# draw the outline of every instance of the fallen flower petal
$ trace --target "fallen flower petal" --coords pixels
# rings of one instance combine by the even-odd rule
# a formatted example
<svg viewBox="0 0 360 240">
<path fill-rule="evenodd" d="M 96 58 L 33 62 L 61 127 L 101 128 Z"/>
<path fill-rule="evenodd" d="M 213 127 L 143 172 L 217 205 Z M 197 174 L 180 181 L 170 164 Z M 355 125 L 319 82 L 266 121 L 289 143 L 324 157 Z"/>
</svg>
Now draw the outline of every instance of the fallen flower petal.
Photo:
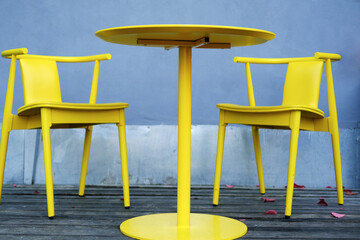
<svg viewBox="0 0 360 240">
<path fill-rule="evenodd" d="M 341 218 L 345 216 L 345 214 L 340 214 L 333 212 L 331 212 L 331 214 L 332 216 L 337 218 Z"/>
<path fill-rule="evenodd" d="M 264 198 L 264 200 L 263 198 L 264 202 L 274 202 L 277 200 L 269 198 Z"/>
<path fill-rule="evenodd" d="M 246 219 L 240 219 L 241 223 L 242 222 L 246 221 Z"/>
<path fill-rule="evenodd" d="M 124 198 L 119 199 L 122 201 L 124 201 Z"/>
<path fill-rule="evenodd" d="M 256 185 L 256 187 L 261 187 L 258 185 Z"/>
<path fill-rule="evenodd" d="M 339 210 L 345 210 L 343 208 L 339 208 Z"/>
<path fill-rule="evenodd" d="M 72 206 L 72 208 L 75 208 L 75 206 Z"/>
<path fill-rule="evenodd" d="M 331 189 L 333 187 L 329 186 L 327 186 L 325 187 Z"/>
<path fill-rule="evenodd" d="M 303 189 L 306 187 L 303 185 L 299 185 L 295 183 L 294 184 L 294 188 L 298 188 Z"/>
<path fill-rule="evenodd" d="M 299 185 L 295 183 L 294 184 L 294 188 L 300 189 L 304 189 L 306 187 L 303 185 Z M 287 188 L 287 186 L 284 187 Z"/>
<path fill-rule="evenodd" d="M 278 213 L 274 210 L 269 210 L 263 214 L 273 215 L 277 215 Z"/>
<path fill-rule="evenodd" d="M 328 206 L 327 202 L 322 198 L 320 198 L 319 202 L 316 204 L 321 205 Z"/>
<path fill-rule="evenodd" d="M 198 200 L 199 198 L 198 197 L 194 197 L 193 199 Z"/>
<path fill-rule="evenodd" d="M 343 189 L 344 192 L 346 192 L 346 195 L 357 195 L 357 193 L 353 192 L 351 191 L 353 190 L 347 189 Z"/>
<path fill-rule="evenodd" d="M 36 190 L 35 189 L 34 194 L 40 194 L 40 192 Z"/>
<path fill-rule="evenodd" d="M 13 187 L 17 187 L 17 185 L 15 184 L 12 185 Z"/>
<path fill-rule="evenodd" d="M 357 193 L 355 192 L 350 192 L 352 191 L 348 192 L 347 190 L 346 195 L 357 195 Z"/>
<path fill-rule="evenodd" d="M 226 184 L 226 187 L 229 188 L 234 188 L 234 185 L 230 185 Z"/>
</svg>

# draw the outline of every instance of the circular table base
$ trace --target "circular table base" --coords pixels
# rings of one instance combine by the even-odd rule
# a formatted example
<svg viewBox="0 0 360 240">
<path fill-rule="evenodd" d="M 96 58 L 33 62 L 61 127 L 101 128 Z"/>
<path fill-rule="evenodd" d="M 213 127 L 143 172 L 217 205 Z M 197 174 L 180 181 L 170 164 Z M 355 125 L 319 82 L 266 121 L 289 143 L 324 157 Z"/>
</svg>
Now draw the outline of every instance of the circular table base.
<svg viewBox="0 0 360 240">
<path fill-rule="evenodd" d="M 201 214 L 190 214 L 190 227 L 177 227 L 177 213 L 166 213 L 164 214 L 156 214 L 137 217 L 127 220 L 120 225 L 120 229 L 123 234 L 136 239 L 143 239 L 170 240 L 174 239 L 181 240 L 208 240 L 215 239 L 213 240 L 233 239 L 238 238 L 246 234 L 247 230 L 247 226 L 243 223 L 234 219 L 215 215 Z"/>
</svg>

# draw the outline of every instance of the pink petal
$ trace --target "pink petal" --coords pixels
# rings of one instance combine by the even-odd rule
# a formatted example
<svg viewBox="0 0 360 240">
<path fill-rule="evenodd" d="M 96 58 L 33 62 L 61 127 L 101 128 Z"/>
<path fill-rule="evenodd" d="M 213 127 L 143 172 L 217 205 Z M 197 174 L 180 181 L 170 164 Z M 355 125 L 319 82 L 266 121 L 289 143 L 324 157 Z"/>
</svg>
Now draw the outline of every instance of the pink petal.
<svg viewBox="0 0 360 240">
<path fill-rule="evenodd" d="M 355 195 L 358 193 L 352 192 L 352 190 L 348 189 L 343 189 L 344 192 L 346 192 L 346 195 Z"/>
<path fill-rule="evenodd" d="M 276 200 L 275 199 L 267 198 L 263 198 L 264 202 L 275 202 Z"/>
<path fill-rule="evenodd" d="M 294 188 L 298 188 L 303 189 L 306 187 L 303 185 L 297 185 L 295 182 L 294 184 Z"/>
<path fill-rule="evenodd" d="M 75 206 L 72 206 L 72 208 L 75 208 Z"/>
<path fill-rule="evenodd" d="M 40 192 L 36 190 L 35 189 L 34 194 L 40 194 Z"/>
<path fill-rule="evenodd" d="M 357 193 L 355 192 L 346 192 L 346 195 L 357 195 Z"/>
<path fill-rule="evenodd" d="M 198 197 L 194 197 L 193 199 L 198 200 L 199 198 Z"/>
<path fill-rule="evenodd" d="M 122 201 L 124 201 L 124 198 L 119 199 Z"/>
<path fill-rule="evenodd" d="M 337 218 L 341 218 L 345 216 L 345 214 L 340 214 L 333 212 L 331 212 L 331 214 L 332 216 Z"/>
<path fill-rule="evenodd" d="M 17 187 L 17 185 L 15 184 L 12 185 L 13 187 Z"/>
<path fill-rule="evenodd" d="M 229 188 L 234 188 L 234 185 L 230 185 L 226 184 L 226 187 Z"/>
<path fill-rule="evenodd" d="M 273 215 L 277 215 L 278 213 L 274 210 L 269 210 L 265 213 L 263 214 Z"/>
<path fill-rule="evenodd" d="M 339 208 L 339 210 L 345 210 L 343 208 Z"/>
<path fill-rule="evenodd" d="M 246 221 L 246 219 L 240 219 L 241 223 L 242 222 Z"/>
<path fill-rule="evenodd" d="M 325 187 L 331 189 L 333 187 L 329 186 L 327 186 Z"/>
<path fill-rule="evenodd" d="M 303 189 L 306 187 L 303 185 L 299 185 L 295 183 L 294 184 L 294 188 Z M 287 188 L 287 186 L 284 187 Z"/>
<path fill-rule="evenodd" d="M 261 187 L 258 185 L 256 185 L 256 187 Z"/>
<path fill-rule="evenodd" d="M 317 204 L 321 205 L 328 206 L 327 202 L 323 199 L 321 197 L 320 200 Z"/>
</svg>

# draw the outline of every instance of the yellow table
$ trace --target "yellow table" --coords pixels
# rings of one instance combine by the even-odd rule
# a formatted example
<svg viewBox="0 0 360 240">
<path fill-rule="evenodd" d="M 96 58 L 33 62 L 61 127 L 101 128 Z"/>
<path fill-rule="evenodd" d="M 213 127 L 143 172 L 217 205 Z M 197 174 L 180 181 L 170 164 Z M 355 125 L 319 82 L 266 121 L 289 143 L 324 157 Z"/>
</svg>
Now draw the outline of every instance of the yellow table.
<svg viewBox="0 0 360 240">
<path fill-rule="evenodd" d="M 149 215 L 132 218 L 122 223 L 120 227 L 121 232 L 128 236 L 138 239 L 148 239 L 165 240 L 177 239 L 181 240 L 194 239 L 198 240 L 205 239 L 233 239 L 243 236 L 247 231 L 246 225 L 239 221 L 229 218 L 214 215 L 190 213 L 191 167 L 191 58 L 192 48 L 220 48 L 227 49 L 233 47 L 261 44 L 276 37 L 270 32 L 256 29 L 222 26 L 198 25 L 145 25 L 143 26 L 132 26 L 111 28 L 98 31 L 94 35 L 108 42 L 128 45 L 170 48 L 179 47 L 179 72 L 178 147 L 178 181 L 177 204 L 177 213 L 170 213 Z"/>
</svg>

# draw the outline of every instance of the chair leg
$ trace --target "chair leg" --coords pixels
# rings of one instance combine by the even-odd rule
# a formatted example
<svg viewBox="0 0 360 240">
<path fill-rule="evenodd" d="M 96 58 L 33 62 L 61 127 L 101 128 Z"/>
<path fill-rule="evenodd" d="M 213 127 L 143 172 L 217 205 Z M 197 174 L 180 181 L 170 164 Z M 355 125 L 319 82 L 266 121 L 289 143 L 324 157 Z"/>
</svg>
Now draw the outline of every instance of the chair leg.
<svg viewBox="0 0 360 240">
<path fill-rule="evenodd" d="M 331 60 L 327 58 L 326 63 L 327 89 L 328 91 L 329 113 L 329 127 L 332 138 L 333 153 L 335 172 L 336 178 L 337 190 L 338 204 L 342 205 L 344 203 L 343 196 L 342 172 L 341 169 L 341 158 L 340 149 L 339 134 L 338 121 L 334 89 L 333 78 L 331 67 Z"/>
<path fill-rule="evenodd" d="M 86 129 L 85 136 L 83 154 L 82 165 L 81 172 L 79 188 L 79 196 L 84 196 L 86 179 L 88 166 L 89 156 L 90 151 L 91 141 L 93 126 L 88 126 Z"/>
<path fill-rule="evenodd" d="M 124 205 L 125 209 L 130 207 L 130 203 L 129 182 L 128 171 L 127 150 L 126 138 L 125 119 L 125 113 L 124 109 L 120 109 L 120 122 L 121 123 L 117 124 L 119 137 L 120 153 L 121 163 L 122 177 L 123 187 Z"/>
<path fill-rule="evenodd" d="M 342 172 L 341 167 L 341 160 L 340 149 L 339 134 L 338 129 L 337 127 L 334 131 L 333 129 L 332 138 L 333 153 L 334 161 L 335 173 L 337 189 L 338 204 L 342 205 L 344 203 L 343 194 Z"/>
<path fill-rule="evenodd" d="M 4 175 L 5 166 L 7 151 L 9 136 L 10 131 L 7 129 L 10 129 L 9 122 L 10 121 L 6 121 L 4 117 L 1 133 L 0 154 L 0 197 L 0 203 L 1 201 L 2 192 Z"/>
<path fill-rule="evenodd" d="M 294 186 L 295 173 L 296 165 L 297 150 L 298 146 L 299 130 L 301 114 L 300 110 L 295 112 L 291 113 L 290 122 L 291 135 L 290 142 L 289 160 L 287 185 L 286 196 L 285 217 L 286 218 L 290 218 L 292 209 L 293 192 Z"/>
<path fill-rule="evenodd" d="M 260 143 L 259 134 L 259 129 L 256 127 L 252 127 L 252 133 L 254 146 L 256 162 L 258 175 L 260 191 L 261 194 L 265 194 L 265 187 L 264 180 L 263 169 L 262 160 Z"/>
<path fill-rule="evenodd" d="M 218 134 L 217 153 L 216 158 L 215 175 L 214 179 L 213 200 L 213 206 L 217 206 L 219 202 L 219 196 L 221 177 L 222 165 L 223 157 L 224 145 L 226 128 L 227 124 L 224 121 L 224 113 L 221 109 L 220 113 L 219 126 L 218 130 Z"/>
<path fill-rule="evenodd" d="M 50 128 L 51 126 L 51 111 L 50 109 L 42 108 L 41 111 L 41 116 L 42 134 L 43 142 L 44 160 L 45 172 L 46 184 L 47 204 L 48 212 L 48 216 L 49 218 L 53 218 L 55 216 L 54 205 L 53 179 L 52 167 L 51 144 Z"/>
</svg>

